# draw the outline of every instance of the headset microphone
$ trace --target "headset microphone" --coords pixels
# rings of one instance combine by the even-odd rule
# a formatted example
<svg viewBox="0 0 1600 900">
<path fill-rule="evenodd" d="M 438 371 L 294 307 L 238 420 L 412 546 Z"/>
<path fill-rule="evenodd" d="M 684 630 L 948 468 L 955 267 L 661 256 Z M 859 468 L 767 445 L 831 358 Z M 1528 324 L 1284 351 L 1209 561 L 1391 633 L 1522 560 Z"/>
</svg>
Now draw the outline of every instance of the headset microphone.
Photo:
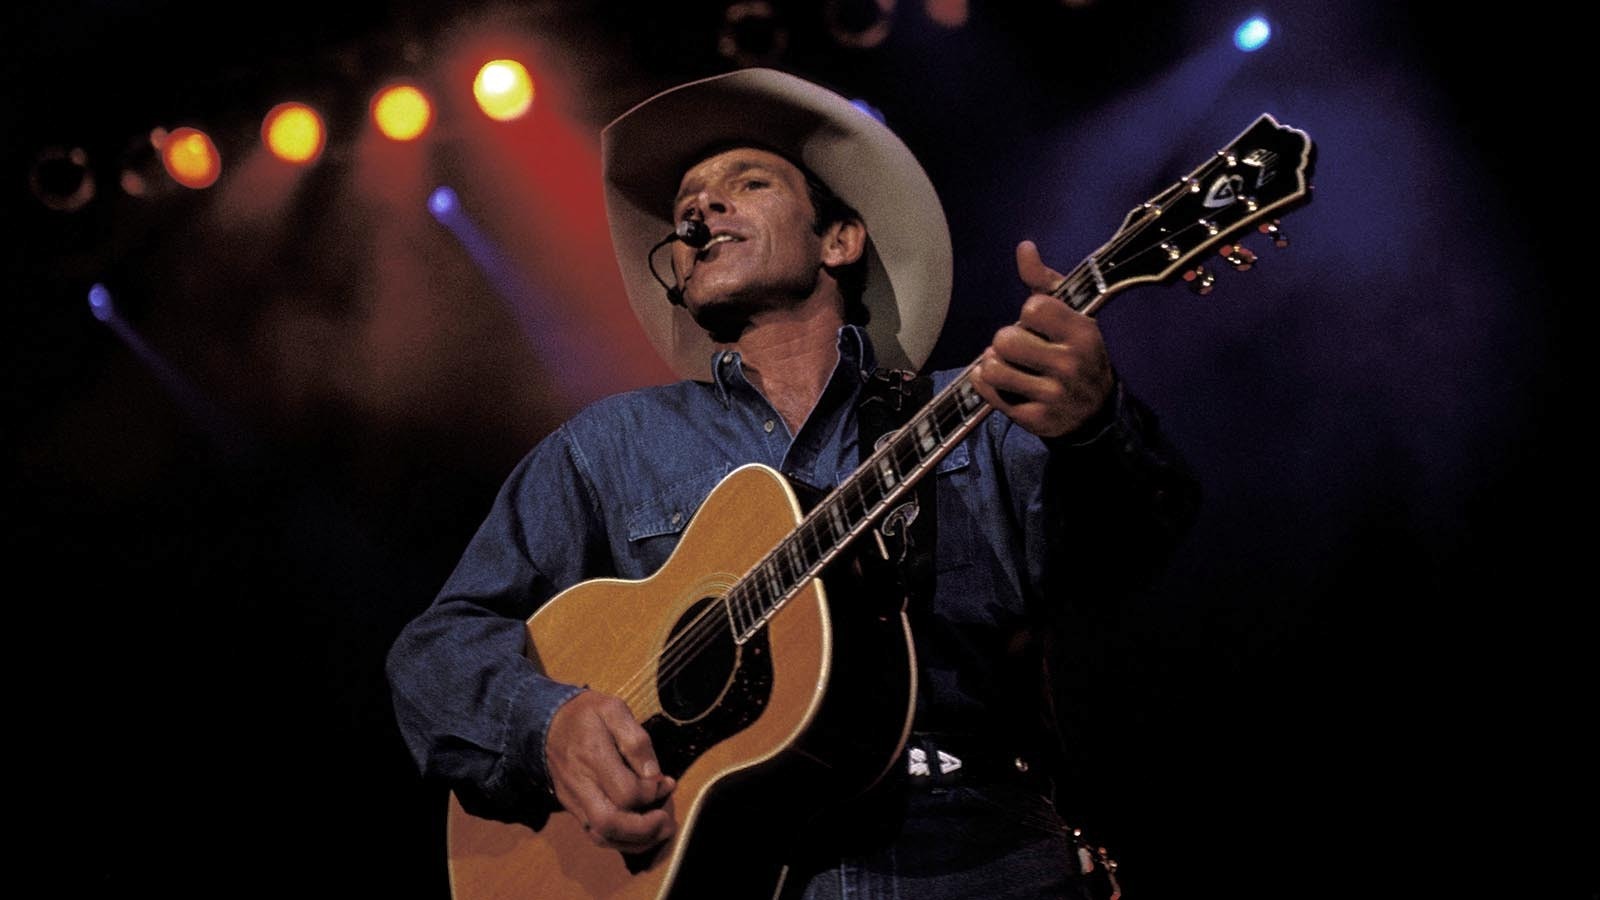
<svg viewBox="0 0 1600 900">
<path fill-rule="evenodd" d="M 647 259 L 652 274 L 665 289 L 669 300 L 675 306 L 685 306 L 682 287 L 677 285 L 668 285 L 654 269 L 653 258 L 656 251 L 675 240 L 680 241 L 695 249 L 703 249 L 710 241 L 712 236 L 708 227 L 703 220 L 692 218 L 679 222 L 675 230 L 652 247 Z"/>
<path fill-rule="evenodd" d="M 708 227 L 703 220 L 694 218 L 681 220 L 678 224 L 673 237 L 696 249 L 703 249 L 710 241 L 712 236 Z"/>
</svg>

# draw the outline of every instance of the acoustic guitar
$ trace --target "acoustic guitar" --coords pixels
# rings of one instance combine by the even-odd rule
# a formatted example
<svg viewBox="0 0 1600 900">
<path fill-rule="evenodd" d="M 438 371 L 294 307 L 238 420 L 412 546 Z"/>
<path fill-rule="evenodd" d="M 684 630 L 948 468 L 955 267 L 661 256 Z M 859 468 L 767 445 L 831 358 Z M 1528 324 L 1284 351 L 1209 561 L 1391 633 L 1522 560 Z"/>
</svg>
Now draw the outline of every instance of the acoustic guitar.
<svg viewBox="0 0 1600 900">
<path fill-rule="evenodd" d="M 664 771 L 678 780 L 667 804 L 679 825 L 674 837 L 646 855 L 596 848 L 575 816 L 559 809 L 522 824 L 474 817 L 451 795 L 447 822 L 450 883 L 458 900 L 682 900 L 695 897 L 771 897 L 782 871 L 748 848 L 774 845 L 873 787 L 899 759 L 909 732 L 916 690 L 914 650 L 904 606 L 825 590 L 860 538 L 992 411 L 970 382 L 974 363 L 889 437 L 845 482 L 807 508 L 781 474 L 756 463 L 733 470 L 703 501 L 665 565 L 644 580 L 600 579 L 578 583 L 554 597 L 527 621 L 529 657 L 547 676 L 620 696 L 648 732 Z M 1112 295 L 1135 285 L 1183 280 L 1204 294 L 1214 279 L 1199 258 L 1213 250 L 1236 270 L 1250 269 L 1257 257 L 1235 239 L 1253 228 L 1281 246 L 1280 215 L 1310 199 L 1314 146 L 1309 136 L 1264 114 L 1216 155 L 1132 211 L 1106 243 L 1076 266 L 1053 293 L 1080 313 L 1094 314 Z"/>
</svg>

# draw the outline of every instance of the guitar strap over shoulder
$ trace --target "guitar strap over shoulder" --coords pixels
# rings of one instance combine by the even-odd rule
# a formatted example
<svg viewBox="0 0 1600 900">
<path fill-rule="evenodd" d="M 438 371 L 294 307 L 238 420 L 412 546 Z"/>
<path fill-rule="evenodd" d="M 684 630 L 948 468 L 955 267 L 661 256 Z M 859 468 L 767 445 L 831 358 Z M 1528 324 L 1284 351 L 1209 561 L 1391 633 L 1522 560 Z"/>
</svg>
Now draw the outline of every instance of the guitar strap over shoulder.
<svg viewBox="0 0 1600 900">
<path fill-rule="evenodd" d="M 874 531 L 876 553 L 867 547 L 859 555 L 866 574 L 880 583 L 894 584 L 906 601 L 908 610 L 916 611 L 931 600 L 933 585 L 933 559 L 936 543 L 936 479 L 929 477 L 920 479 L 909 496 L 880 519 Z M 933 399 L 932 378 L 904 370 L 879 367 L 866 378 L 858 408 L 859 460 L 864 463 L 885 437 L 904 425 L 913 415 Z"/>
</svg>

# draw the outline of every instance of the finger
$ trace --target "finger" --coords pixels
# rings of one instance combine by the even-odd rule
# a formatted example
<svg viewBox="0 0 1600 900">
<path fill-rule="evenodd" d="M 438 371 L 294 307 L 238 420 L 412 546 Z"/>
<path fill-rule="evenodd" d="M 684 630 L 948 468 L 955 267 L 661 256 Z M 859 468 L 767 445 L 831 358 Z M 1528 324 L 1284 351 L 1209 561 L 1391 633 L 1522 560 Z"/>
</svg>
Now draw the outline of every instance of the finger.
<svg viewBox="0 0 1600 900">
<path fill-rule="evenodd" d="M 1065 281 L 1065 276 L 1045 265 L 1035 243 L 1030 240 L 1025 240 L 1019 243 L 1016 252 L 1016 259 L 1019 275 L 1023 283 L 1032 291 L 1037 293 L 1050 294 Z"/>
<path fill-rule="evenodd" d="M 591 840 L 598 845 L 630 852 L 638 852 L 649 849 L 674 836 L 676 832 L 676 822 L 669 810 L 657 809 L 641 813 L 619 811 L 590 823 L 589 832 Z"/>
<path fill-rule="evenodd" d="M 991 346 L 998 357 L 1010 367 L 1035 374 L 1049 375 L 1063 380 L 1070 374 L 1071 352 L 1067 346 L 1049 340 L 1037 333 L 1019 325 L 1005 326 L 997 332 Z"/>
<path fill-rule="evenodd" d="M 661 770 L 648 734 L 624 705 L 619 704 L 602 710 L 602 717 L 611 732 L 617 748 L 631 770 L 643 779 L 658 779 L 661 775 Z"/>
<path fill-rule="evenodd" d="M 1034 294 L 1027 298 L 1022 307 L 1017 324 L 1047 340 L 1059 343 L 1072 343 L 1092 340 L 1098 333 L 1099 329 L 1094 319 L 1073 309 L 1059 298 L 1047 295 Z"/>
<path fill-rule="evenodd" d="M 1047 403 L 1059 398 L 1065 392 L 1061 382 L 1052 377 L 1016 366 L 1000 355 L 994 348 L 990 348 L 983 360 L 977 385 L 987 388 L 996 395 L 1000 411 L 1008 413 L 1029 403 Z"/>
<path fill-rule="evenodd" d="M 629 809 L 636 809 L 657 803 L 669 795 L 676 785 L 675 779 L 662 773 L 649 736 L 625 707 L 620 705 L 616 708 L 603 711 L 602 717 L 610 731 L 613 745 L 624 768 L 606 771 L 606 784 L 609 796 L 618 806 Z"/>
</svg>

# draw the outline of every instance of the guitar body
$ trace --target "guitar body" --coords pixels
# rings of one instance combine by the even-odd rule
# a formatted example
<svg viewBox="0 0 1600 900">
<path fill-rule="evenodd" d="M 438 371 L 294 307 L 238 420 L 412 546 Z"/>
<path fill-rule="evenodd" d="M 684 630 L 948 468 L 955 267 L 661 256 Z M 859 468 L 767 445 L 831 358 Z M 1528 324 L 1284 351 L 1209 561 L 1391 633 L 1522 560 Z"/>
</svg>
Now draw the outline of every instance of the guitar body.
<svg viewBox="0 0 1600 900">
<path fill-rule="evenodd" d="M 778 881 L 789 835 L 877 783 L 898 758 L 911 725 L 916 669 L 904 607 L 824 590 L 822 579 L 810 579 L 752 638 L 736 645 L 720 599 L 799 524 L 803 512 L 788 482 L 768 467 L 748 464 L 727 475 L 700 507 L 669 560 L 645 580 L 598 579 L 581 583 L 555 596 L 527 621 L 530 659 L 551 678 L 621 696 L 649 733 L 664 771 L 679 780 L 667 804 L 679 826 L 675 837 L 648 855 L 634 856 L 595 847 L 575 816 L 559 810 L 537 827 L 476 818 L 450 797 L 448 839 L 451 885 L 458 900 L 626 898 L 630 900 L 715 896 L 770 897 Z M 823 574 L 831 585 L 844 580 L 844 567 L 837 563 Z"/>
</svg>

